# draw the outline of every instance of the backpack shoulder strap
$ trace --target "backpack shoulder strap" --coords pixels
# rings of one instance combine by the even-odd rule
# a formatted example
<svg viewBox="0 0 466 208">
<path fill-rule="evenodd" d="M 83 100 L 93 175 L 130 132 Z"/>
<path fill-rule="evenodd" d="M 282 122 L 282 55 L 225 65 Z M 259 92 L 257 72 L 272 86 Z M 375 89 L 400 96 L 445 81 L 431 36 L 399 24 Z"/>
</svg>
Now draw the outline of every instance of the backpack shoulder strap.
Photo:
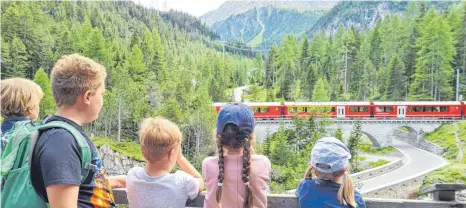
<svg viewBox="0 0 466 208">
<path fill-rule="evenodd" d="M 43 125 L 36 131 L 31 134 L 31 141 L 30 143 L 31 147 L 34 147 L 36 143 L 39 136 L 39 131 L 41 131 L 53 128 L 60 128 L 64 129 L 68 131 L 72 134 L 76 141 L 80 149 L 81 155 L 82 156 L 81 161 L 82 161 L 81 168 L 82 169 L 81 174 L 82 178 L 81 182 L 83 183 L 86 179 L 89 173 L 90 168 L 92 167 L 91 162 L 91 152 L 90 147 L 87 141 L 81 133 L 75 128 L 69 124 L 65 122 L 59 121 L 53 121 Z M 29 161 L 31 161 L 33 149 L 32 148 L 28 155 Z"/>
</svg>

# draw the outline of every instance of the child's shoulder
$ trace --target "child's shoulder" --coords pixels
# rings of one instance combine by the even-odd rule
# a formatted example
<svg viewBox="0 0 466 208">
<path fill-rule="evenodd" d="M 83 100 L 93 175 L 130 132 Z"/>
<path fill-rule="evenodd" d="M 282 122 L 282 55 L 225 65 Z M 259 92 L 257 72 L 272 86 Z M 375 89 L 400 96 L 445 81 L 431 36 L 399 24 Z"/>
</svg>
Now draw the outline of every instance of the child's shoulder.
<svg viewBox="0 0 466 208">
<path fill-rule="evenodd" d="M 130 176 L 134 176 L 140 173 L 145 171 L 144 168 L 136 166 L 137 167 L 134 167 L 129 170 L 127 175 Z"/>
<path fill-rule="evenodd" d="M 218 161 L 219 157 L 217 156 L 209 156 L 211 157 L 206 157 L 203 161 L 203 166 L 217 165 L 218 163 Z"/>
</svg>

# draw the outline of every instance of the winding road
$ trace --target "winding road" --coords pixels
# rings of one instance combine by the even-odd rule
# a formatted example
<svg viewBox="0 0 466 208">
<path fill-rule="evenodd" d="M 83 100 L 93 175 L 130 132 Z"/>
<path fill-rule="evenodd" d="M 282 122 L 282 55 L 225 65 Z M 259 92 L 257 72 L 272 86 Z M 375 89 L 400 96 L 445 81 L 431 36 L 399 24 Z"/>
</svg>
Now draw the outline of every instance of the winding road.
<svg viewBox="0 0 466 208">
<path fill-rule="evenodd" d="M 409 179 L 413 177 L 425 174 L 442 167 L 449 163 L 446 160 L 434 154 L 394 139 L 392 146 L 399 150 L 404 155 L 403 160 L 403 166 L 395 170 L 379 176 L 360 182 L 362 185 L 361 189 L 361 193 L 365 193 L 382 188 L 388 185 L 395 184 L 402 181 Z"/>
</svg>

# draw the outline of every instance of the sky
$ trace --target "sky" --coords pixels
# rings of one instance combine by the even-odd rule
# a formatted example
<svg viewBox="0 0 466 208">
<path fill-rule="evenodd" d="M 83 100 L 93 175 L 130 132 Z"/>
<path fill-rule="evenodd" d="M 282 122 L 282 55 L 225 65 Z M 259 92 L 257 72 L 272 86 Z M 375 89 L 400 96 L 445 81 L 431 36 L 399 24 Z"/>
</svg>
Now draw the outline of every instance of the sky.
<svg viewBox="0 0 466 208">
<path fill-rule="evenodd" d="M 136 3 L 150 7 L 158 8 L 159 10 L 166 11 L 171 9 L 185 12 L 198 17 L 210 11 L 217 9 L 220 5 L 227 0 L 132 0 Z"/>
</svg>

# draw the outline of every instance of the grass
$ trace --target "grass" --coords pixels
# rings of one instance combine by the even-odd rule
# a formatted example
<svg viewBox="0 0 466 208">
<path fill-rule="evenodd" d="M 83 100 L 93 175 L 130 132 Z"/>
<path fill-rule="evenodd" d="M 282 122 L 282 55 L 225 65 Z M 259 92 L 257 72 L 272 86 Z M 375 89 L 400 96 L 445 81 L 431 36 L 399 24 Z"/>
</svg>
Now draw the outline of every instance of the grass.
<svg viewBox="0 0 466 208">
<path fill-rule="evenodd" d="M 370 166 L 370 168 L 373 168 L 381 166 L 389 163 L 390 161 L 382 159 L 379 159 L 379 160 L 371 162 L 369 162 Z"/>
<path fill-rule="evenodd" d="M 139 161 L 144 161 L 144 159 L 140 150 L 140 145 L 135 143 L 129 142 L 119 142 L 106 138 L 98 137 L 96 137 L 92 139 L 93 143 L 99 148 L 104 145 L 108 146 L 113 150 L 127 156 L 132 159 Z"/>
<path fill-rule="evenodd" d="M 409 132 L 408 128 L 406 127 L 402 127 L 398 128 L 398 129 L 405 132 Z"/>
<path fill-rule="evenodd" d="M 425 139 L 436 144 L 445 149 L 445 153 L 442 156 L 451 162 L 452 162 L 456 159 L 459 150 L 456 144 L 455 136 L 455 132 L 456 128 L 455 128 L 454 124 L 444 124 L 433 132 L 429 133 L 425 135 Z M 466 143 L 466 121 L 458 122 L 458 128 L 459 130 L 458 135 L 460 139 L 464 143 Z"/>
<path fill-rule="evenodd" d="M 398 151 L 396 149 L 390 146 L 384 147 L 377 149 L 371 149 L 371 147 L 372 146 L 368 145 L 363 144 L 365 145 L 360 145 L 359 150 L 362 152 L 370 154 L 379 155 L 384 155 Z"/>
<path fill-rule="evenodd" d="M 443 183 L 448 183 L 465 184 L 466 182 L 466 164 L 451 164 L 446 166 L 427 175 L 424 181 L 423 187 L 427 187 L 433 184 L 440 183 L 445 184 Z"/>
<path fill-rule="evenodd" d="M 459 149 L 456 144 L 455 137 L 455 130 L 456 132 L 455 124 L 445 124 L 432 133 L 426 134 L 425 139 L 430 141 L 440 146 L 446 150 L 446 151 L 442 156 L 447 159 L 452 163 L 446 166 L 427 175 L 421 188 L 427 187 L 433 184 L 439 183 L 443 184 L 448 183 L 466 184 L 466 121 L 458 122 L 458 136 L 460 140 L 463 144 L 462 146 L 463 150 L 463 157 L 461 161 L 456 161 Z"/>
</svg>

